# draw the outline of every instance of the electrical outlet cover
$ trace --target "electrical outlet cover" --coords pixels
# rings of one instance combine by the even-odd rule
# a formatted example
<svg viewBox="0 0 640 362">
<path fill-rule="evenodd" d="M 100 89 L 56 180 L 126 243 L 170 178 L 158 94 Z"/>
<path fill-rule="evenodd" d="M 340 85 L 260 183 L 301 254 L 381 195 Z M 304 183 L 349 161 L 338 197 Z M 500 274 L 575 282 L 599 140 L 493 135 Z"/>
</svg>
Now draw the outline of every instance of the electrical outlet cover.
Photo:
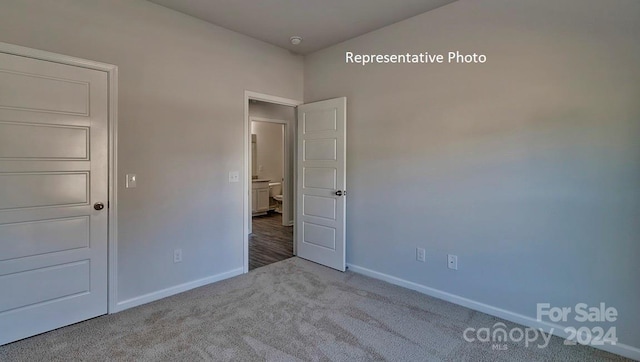
<svg viewBox="0 0 640 362">
<path fill-rule="evenodd" d="M 424 248 L 417 248 L 416 251 L 416 260 L 421 262 L 425 262 L 426 256 L 426 252 Z"/>
<path fill-rule="evenodd" d="M 457 270 L 458 268 L 458 262 L 457 257 L 458 256 L 449 254 L 448 256 L 448 260 L 447 265 L 449 269 Z"/>
<path fill-rule="evenodd" d="M 178 263 L 182 262 L 182 250 L 180 249 L 175 249 L 174 252 L 174 263 Z"/>
</svg>

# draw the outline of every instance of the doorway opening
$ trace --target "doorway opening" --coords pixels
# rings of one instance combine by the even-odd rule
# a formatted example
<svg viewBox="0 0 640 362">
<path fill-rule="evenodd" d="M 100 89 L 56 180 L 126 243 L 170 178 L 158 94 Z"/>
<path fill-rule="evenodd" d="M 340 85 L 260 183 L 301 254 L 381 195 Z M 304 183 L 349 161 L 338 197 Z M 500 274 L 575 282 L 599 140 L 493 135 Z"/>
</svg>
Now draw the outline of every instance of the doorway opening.
<svg viewBox="0 0 640 362">
<path fill-rule="evenodd" d="M 301 102 L 249 92 L 245 92 L 246 138 L 246 150 L 247 154 L 245 168 L 246 198 L 244 260 L 244 268 L 245 272 L 279 261 L 287 259 L 295 255 L 294 236 L 295 174 L 294 170 L 295 152 L 294 142 L 296 133 L 296 105 Z"/>
<path fill-rule="evenodd" d="M 289 126 L 295 115 L 292 107 L 283 106 L 252 100 L 249 105 L 249 110 L 251 125 L 251 189 L 252 221 L 251 233 L 249 237 L 249 270 L 293 257 L 293 224 L 290 207 L 292 196 L 289 191 L 292 183 L 291 160 L 289 141 L 287 134 Z M 275 119 L 254 116 L 255 114 L 263 114 L 278 116 L 284 119 Z"/>
</svg>

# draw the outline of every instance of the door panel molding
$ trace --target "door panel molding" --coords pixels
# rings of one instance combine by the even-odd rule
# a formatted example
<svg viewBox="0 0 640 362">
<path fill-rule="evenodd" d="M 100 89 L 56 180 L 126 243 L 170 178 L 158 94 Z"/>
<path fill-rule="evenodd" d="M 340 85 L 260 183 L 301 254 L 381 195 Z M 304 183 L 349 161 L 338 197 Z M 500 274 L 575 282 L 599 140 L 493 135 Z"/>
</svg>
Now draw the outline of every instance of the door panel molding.
<svg viewBox="0 0 640 362">
<path fill-rule="evenodd" d="M 87 117 L 90 115 L 89 88 L 89 83 L 54 77 L 45 76 L 24 72 L 0 70 L 0 80 L 9 83 L 11 87 L 30 88 L 23 91 L 30 91 L 37 90 L 38 97 L 28 99 L 14 98 L 16 92 L 8 92 L 0 97 L 4 101 L 18 105 L 10 106 L 6 105 L 0 102 L 0 108 L 9 109 L 25 110 L 37 112 L 67 114 Z M 73 89 L 76 100 L 82 100 L 81 104 L 73 104 L 73 100 L 60 98 L 64 93 L 55 88 L 62 85 L 66 86 L 68 92 Z M 70 104 L 74 106 L 69 109 L 55 109 L 63 104 L 68 105 Z M 25 82 L 25 78 L 30 78 L 26 84 L 20 84 Z M 42 104 L 29 104 L 27 103 L 40 102 Z"/>
</svg>

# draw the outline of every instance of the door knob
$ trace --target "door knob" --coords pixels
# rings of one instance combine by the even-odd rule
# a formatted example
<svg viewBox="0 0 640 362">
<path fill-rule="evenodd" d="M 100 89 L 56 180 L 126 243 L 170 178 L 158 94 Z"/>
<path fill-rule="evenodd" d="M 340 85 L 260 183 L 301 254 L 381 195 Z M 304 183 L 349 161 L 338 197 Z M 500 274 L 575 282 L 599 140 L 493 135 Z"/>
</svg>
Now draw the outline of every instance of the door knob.
<svg viewBox="0 0 640 362">
<path fill-rule="evenodd" d="M 339 190 L 335 192 L 335 195 L 340 196 L 342 196 L 344 194 L 343 191 Z"/>
<path fill-rule="evenodd" d="M 94 209 L 99 211 L 104 209 L 104 204 L 102 202 L 98 202 L 96 203 L 95 203 L 93 207 L 94 207 Z"/>
</svg>

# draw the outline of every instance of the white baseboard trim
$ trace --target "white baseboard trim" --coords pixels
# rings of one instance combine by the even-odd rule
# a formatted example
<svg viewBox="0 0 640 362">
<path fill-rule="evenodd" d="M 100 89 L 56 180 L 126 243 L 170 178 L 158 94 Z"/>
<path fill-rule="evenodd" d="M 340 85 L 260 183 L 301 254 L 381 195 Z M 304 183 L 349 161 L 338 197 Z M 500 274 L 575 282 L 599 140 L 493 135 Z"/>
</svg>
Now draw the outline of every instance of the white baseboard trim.
<svg viewBox="0 0 640 362">
<path fill-rule="evenodd" d="M 437 298 L 497 317 L 532 328 L 541 329 L 547 333 L 551 333 L 562 338 L 567 338 L 568 334 L 564 331 L 566 327 L 556 324 L 550 322 L 542 321 L 520 314 L 489 305 L 453 294 L 429 287 L 396 277 L 352 264 L 347 264 L 349 270 L 354 272 L 422 293 Z M 640 348 L 635 347 L 624 344 L 618 343 L 615 345 L 608 344 L 593 347 L 629 358 L 640 361 Z"/>
<path fill-rule="evenodd" d="M 243 268 L 238 268 L 230 271 L 204 278 L 178 285 L 167 288 L 129 299 L 117 303 L 115 310 L 109 312 L 111 313 L 115 313 L 164 298 L 202 286 L 226 279 L 243 274 Z"/>
</svg>

